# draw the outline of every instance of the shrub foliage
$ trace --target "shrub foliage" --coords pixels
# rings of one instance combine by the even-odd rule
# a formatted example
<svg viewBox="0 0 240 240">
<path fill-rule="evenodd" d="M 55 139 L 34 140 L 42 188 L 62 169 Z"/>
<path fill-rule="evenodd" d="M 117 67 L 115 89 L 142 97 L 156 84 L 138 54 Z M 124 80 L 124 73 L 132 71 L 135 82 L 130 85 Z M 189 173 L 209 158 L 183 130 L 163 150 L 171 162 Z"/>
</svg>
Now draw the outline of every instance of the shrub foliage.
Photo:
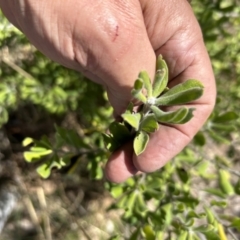
<svg viewBox="0 0 240 240">
<path fill-rule="evenodd" d="M 239 144 L 240 121 L 239 116 L 240 82 L 240 11 L 239 4 L 235 0 L 199 1 L 195 0 L 192 4 L 202 29 L 204 37 L 212 62 L 215 73 L 218 89 L 218 96 L 215 110 L 189 146 L 157 172 L 132 177 L 122 184 L 113 184 L 105 181 L 105 187 L 115 200 L 109 211 L 122 210 L 121 221 L 132 230 L 129 236 L 117 232 L 111 239 L 127 239 L 131 240 L 140 239 L 176 239 L 180 240 L 191 239 L 239 239 L 240 225 L 240 218 L 233 214 L 229 214 L 223 209 L 228 209 L 231 199 L 240 194 L 240 172 L 235 168 Z M 112 139 L 116 126 L 110 124 L 113 120 L 112 115 L 112 109 L 109 105 L 104 90 L 99 86 L 89 81 L 79 74 L 50 61 L 30 45 L 24 36 L 10 24 L 4 17 L 0 14 L 0 61 L 1 65 L 0 74 L 0 126 L 6 124 L 12 112 L 23 106 L 33 106 L 40 116 L 42 112 L 49 115 L 64 116 L 74 111 L 78 116 L 80 129 L 73 129 L 65 128 L 55 123 L 55 136 L 43 136 L 38 140 L 28 137 L 22 142 L 26 149 L 24 156 L 25 160 L 32 163 L 37 163 L 37 172 L 44 178 L 49 178 L 52 169 L 59 169 L 68 167 L 68 171 L 77 174 L 78 163 L 83 159 L 88 159 L 87 170 L 92 179 L 99 180 L 103 178 L 103 167 L 110 153 L 105 147 L 106 140 L 112 151 L 116 146 Z M 158 127 L 149 119 L 143 124 L 141 119 L 141 129 L 135 113 L 133 122 L 131 113 L 126 112 L 123 118 L 139 135 L 147 129 L 154 130 Z M 133 95 L 141 101 L 148 101 L 139 91 L 144 85 L 150 95 L 159 96 L 154 91 L 160 93 L 157 88 L 164 92 L 166 86 L 157 86 L 153 89 L 148 88 L 147 84 L 140 80 L 134 86 Z M 144 143 L 140 141 L 135 150 L 139 155 L 144 149 Z M 225 149 L 219 153 L 213 150 L 217 147 Z M 111 126 L 109 134 L 103 136 L 109 125 Z M 121 128 L 127 124 L 121 124 L 116 127 Z M 152 111 L 155 116 L 156 109 L 152 107 Z M 72 164 L 73 158 L 78 160 Z"/>
</svg>

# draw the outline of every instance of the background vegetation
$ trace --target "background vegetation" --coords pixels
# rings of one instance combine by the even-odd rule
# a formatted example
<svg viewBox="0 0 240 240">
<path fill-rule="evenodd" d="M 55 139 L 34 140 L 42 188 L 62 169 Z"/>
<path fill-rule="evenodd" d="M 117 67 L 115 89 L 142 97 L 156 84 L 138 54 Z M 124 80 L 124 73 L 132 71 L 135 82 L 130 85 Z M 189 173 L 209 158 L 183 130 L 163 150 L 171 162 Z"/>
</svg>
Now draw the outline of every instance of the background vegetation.
<svg viewBox="0 0 240 240">
<path fill-rule="evenodd" d="M 23 34 L 16 30 L 0 13 L 0 122 L 2 143 L 7 141 L 8 151 L 4 150 L 5 158 L 0 163 L 7 168 L 0 173 L 15 176 L 19 201 L 0 238 L 1 239 L 130 239 L 221 239 L 240 239 L 240 120 L 239 116 L 240 82 L 240 5 L 238 1 L 230 0 L 203 1 L 195 0 L 192 5 L 203 31 L 205 41 L 212 61 L 218 88 L 218 97 L 216 107 L 212 115 L 190 145 L 162 169 L 154 173 L 134 177 L 119 185 L 110 184 L 103 179 L 103 167 L 109 153 L 105 149 L 101 132 L 105 132 L 112 120 L 112 110 L 107 101 L 105 93 L 101 87 L 89 81 L 78 73 L 67 69 L 49 60 L 31 46 Z"/>
</svg>

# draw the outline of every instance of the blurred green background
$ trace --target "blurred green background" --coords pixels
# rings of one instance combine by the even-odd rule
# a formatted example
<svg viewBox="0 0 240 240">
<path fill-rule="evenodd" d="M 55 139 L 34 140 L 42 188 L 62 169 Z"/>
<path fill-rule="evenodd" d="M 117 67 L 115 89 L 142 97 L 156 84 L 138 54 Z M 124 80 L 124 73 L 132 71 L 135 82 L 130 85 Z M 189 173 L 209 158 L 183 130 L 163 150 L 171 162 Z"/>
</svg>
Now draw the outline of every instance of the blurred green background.
<svg viewBox="0 0 240 240">
<path fill-rule="evenodd" d="M 112 119 L 112 111 L 102 87 L 89 81 L 79 73 L 65 68 L 49 60 L 34 48 L 22 34 L 8 22 L 0 12 L 0 127 L 5 136 L 0 141 L 9 141 L 9 150 L 1 162 L 3 166 L 7 162 L 11 162 L 9 173 L 15 175 L 18 180 L 19 201 L 2 234 L 0 239 L 153 239 L 183 239 L 239 239 L 240 223 L 239 195 L 240 189 L 239 177 L 240 173 L 240 121 L 239 117 L 240 81 L 240 2 L 236 0 L 223 0 L 209 1 L 192 0 L 192 6 L 201 26 L 205 42 L 212 62 L 217 84 L 218 94 L 216 106 L 213 114 L 189 146 L 173 160 L 173 164 L 156 173 L 133 178 L 121 185 L 110 184 L 105 181 L 102 170 L 109 154 L 105 149 L 101 133 L 106 131 Z M 22 141 L 28 137 L 35 139 L 35 146 L 43 148 L 42 154 L 33 157 L 33 151 L 27 146 L 22 146 Z M 207 188 L 208 195 L 197 196 L 196 192 Z M 208 225 L 201 231 L 197 229 L 205 219 Z M 52 167 L 53 169 L 51 176 L 45 180 L 36 173 L 35 169 L 45 177 L 49 175 Z M 50 149 L 52 151 L 47 160 L 43 152 Z M 197 218 L 196 226 L 188 221 Z M 209 205 L 200 199 L 207 199 L 208 202 L 216 201 Z M 178 193 L 176 202 L 173 196 L 174 191 Z M 48 166 L 50 171 L 43 170 L 43 166 Z M 214 205 L 221 209 L 212 210 Z M 210 219 L 213 211 L 214 221 Z M 0 175 L 7 174 L 0 170 Z M 182 220 L 177 222 L 175 216 Z M 136 195 L 136 190 L 141 193 Z M 210 225 L 214 227 L 210 231 Z M 224 229 L 221 233 L 221 225 Z M 203 213 L 203 218 L 199 217 Z"/>
</svg>

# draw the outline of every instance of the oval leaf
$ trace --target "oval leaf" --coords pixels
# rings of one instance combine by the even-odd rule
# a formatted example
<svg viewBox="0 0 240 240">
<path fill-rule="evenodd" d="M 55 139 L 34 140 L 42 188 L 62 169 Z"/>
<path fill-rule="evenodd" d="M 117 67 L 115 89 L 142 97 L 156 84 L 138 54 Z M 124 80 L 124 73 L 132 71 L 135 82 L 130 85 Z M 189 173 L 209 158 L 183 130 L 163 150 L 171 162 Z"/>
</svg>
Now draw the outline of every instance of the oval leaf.
<svg viewBox="0 0 240 240">
<path fill-rule="evenodd" d="M 144 94 L 140 91 L 133 89 L 131 92 L 132 96 L 136 99 L 143 103 L 146 103 L 147 101 L 147 99 Z"/>
<path fill-rule="evenodd" d="M 213 121 L 217 123 L 227 123 L 231 121 L 239 119 L 238 118 L 238 117 L 237 113 L 233 112 L 227 112 L 225 113 L 224 113 L 216 117 L 215 117 Z"/>
<path fill-rule="evenodd" d="M 158 122 L 176 124 L 183 124 L 189 121 L 193 116 L 193 111 L 196 109 L 192 108 L 188 109 L 189 108 L 183 107 L 175 111 L 164 112 L 157 107 L 155 106 L 151 106 L 151 109 L 155 115 L 156 118 Z"/>
<path fill-rule="evenodd" d="M 146 98 L 142 92 L 142 91 L 144 84 L 142 79 L 137 79 L 134 84 L 134 87 L 131 92 L 132 96 L 138 100 L 144 103 L 146 103 L 147 99 Z"/>
<path fill-rule="evenodd" d="M 36 169 L 38 170 L 36 170 L 39 175 L 43 178 L 45 179 L 49 177 L 51 173 L 51 169 L 47 163 L 45 163 L 43 164 Z"/>
<path fill-rule="evenodd" d="M 182 83 L 177 85 L 172 88 L 161 96 L 156 100 L 156 105 L 160 105 L 169 106 L 187 103 L 195 100 L 202 96 L 203 92 L 203 86 L 201 82 L 197 80 L 191 79 L 190 79 Z"/>
<path fill-rule="evenodd" d="M 137 135 L 134 139 L 134 149 L 135 153 L 137 156 L 144 152 L 144 150 L 145 150 L 149 140 L 149 135 L 146 133 L 142 131 L 137 134 Z"/>
<path fill-rule="evenodd" d="M 127 140 L 131 135 L 127 127 L 123 124 L 115 121 L 110 124 L 109 129 L 110 132 L 113 136 L 116 141 L 120 141 Z M 132 115 L 131 113 L 130 115 Z"/>
<path fill-rule="evenodd" d="M 204 146 L 206 142 L 206 139 L 202 131 L 199 131 L 194 137 L 194 143 L 199 146 Z"/>
<path fill-rule="evenodd" d="M 234 189 L 230 181 L 230 173 L 228 171 L 221 169 L 220 169 L 218 173 L 219 173 L 219 185 L 221 189 L 225 194 L 229 195 L 233 195 L 234 193 Z"/>
<path fill-rule="evenodd" d="M 156 239 L 155 234 L 151 226 L 150 225 L 146 225 L 143 227 L 143 231 L 145 235 L 145 239 L 148 240 L 155 240 Z"/>
<path fill-rule="evenodd" d="M 147 72 L 146 71 L 142 71 L 140 72 L 138 77 L 143 80 L 144 86 L 146 88 L 148 97 L 152 97 L 152 86 L 150 78 Z"/>
<path fill-rule="evenodd" d="M 141 116 L 141 114 L 139 113 L 133 114 L 125 113 L 121 115 L 124 120 L 125 121 L 130 125 L 137 130 L 138 130 L 140 122 Z"/>
<path fill-rule="evenodd" d="M 140 125 L 140 130 L 142 130 L 149 133 L 155 132 L 158 128 L 158 121 L 157 123 L 156 119 L 152 113 L 151 115 L 149 115 L 146 117 L 144 117 Z"/>
<path fill-rule="evenodd" d="M 168 68 L 166 63 L 163 59 L 161 55 L 160 55 L 157 60 L 156 66 L 157 70 L 156 72 L 154 81 L 153 86 L 153 95 L 154 97 L 158 97 L 165 89 L 167 87 L 168 79 Z"/>
<path fill-rule="evenodd" d="M 134 83 L 134 89 L 138 91 L 141 91 L 143 88 L 144 84 L 142 79 L 136 79 Z"/>
<path fill-rule="evenodd" d="M 25 147 L 29 145 L 35 141 L 32 139 L 33 138 L 28 137 L 24 139 L 22 143 L 23 147 Z"/>
</svg>

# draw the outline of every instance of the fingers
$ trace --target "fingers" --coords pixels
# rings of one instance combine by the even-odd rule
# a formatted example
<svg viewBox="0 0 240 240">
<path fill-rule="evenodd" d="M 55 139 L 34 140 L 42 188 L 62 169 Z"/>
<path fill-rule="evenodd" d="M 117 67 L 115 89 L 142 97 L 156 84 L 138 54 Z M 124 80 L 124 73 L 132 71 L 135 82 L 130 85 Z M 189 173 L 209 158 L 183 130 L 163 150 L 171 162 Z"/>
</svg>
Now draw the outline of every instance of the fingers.
<svg viewBox="0 0 240 240">
<path fill-rule="evenodd" d="M 154 47 L 157 55 L 162 54 L 168 64 L 170 72 L 170 77 L 169 88 L 177 84 L 192 78 L 200 80 L 204 86 L 204 93 L 202 97 L 193 103 L 188 104 L 188 107 L 192 107 L 196 108 L 193 119 L 188 123 L 181 125 L 160 125 L 159 130 L 150 136 L 150 140 L 145 151 L 137 157 L 133 152 L 132 160 L 129 155 L 133 150 L 129 147 L 124 146 L 117 152 L 125 151 L 125 154 L 112 155 L 106 169 L 106 172 L 112 182 L 122 182 L 135 173 L 130 171 L 123 166 L 123 163 L 130 165 L 134 165 L 138 172 L 152 172 L 162 167 L 168 161 L 178 154 L 186 146 L 208 118 L 215 104 L 216 90 L 214 77 L 210 61 L 204 45 L 200 29 L 194 16 L 186 1 L 178 1 L 180 2 L 176 11 L 181 10 L 171 16 L 181 16 L 174 19 L 181 25 L 170 21 L 163 26 L 161 23 L 167 19 L 159 17 L 154 20 L 147 16 L 147 23 L 155 22 L 155 28 L 148 29 L 150 40 Z M 152 16 L 158 16 L 153 12 L 159 11 L 156 6 L 151 10 Z M 118 169 L 118 175 L 111 175 L 114 169 Z M 184 12 L 184 16 L 180 15 Z M 147 15 L 148 11 L 145 9 Z M 162 3 L 167 1 L 161 1 Z"/>
<path fill-rule="evenodd" d="M 133 163 L 132 159 L 133 155 L 133 151 L 132 142 L 128 142 L 120 149 L 114 152 L 108 162 L 105 168 L 105 175 L 107 179 L 114 182 L 119 183 L 136 174 L 138 171 L 134 164 Z"/>
</svg>

